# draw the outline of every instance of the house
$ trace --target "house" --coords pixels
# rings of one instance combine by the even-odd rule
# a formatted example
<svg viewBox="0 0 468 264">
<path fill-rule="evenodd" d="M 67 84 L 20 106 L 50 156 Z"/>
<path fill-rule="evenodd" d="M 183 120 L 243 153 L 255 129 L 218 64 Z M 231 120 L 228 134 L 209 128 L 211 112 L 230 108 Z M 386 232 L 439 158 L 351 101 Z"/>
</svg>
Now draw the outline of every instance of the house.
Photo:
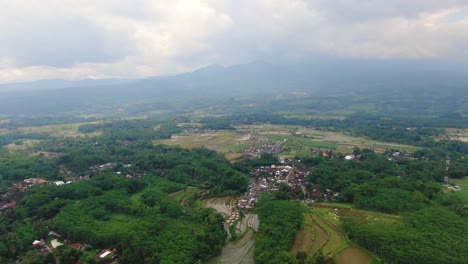
<svg viewBox="0 0 468 264">
<path fill-rule="evenodd" d="M 44 179 L 43 179 L 40 178 L 36 180 L 36 182 L 37 184 L 48 183 L 48 181 Z"/>
<path fill-rule="evenodd" d="M 85 246 L 82 244 L 78 243 L 74 243 L 70 245 L 70 248 L 80 251 L 84 251 L 85 250 Z"/>
<path fill-rule="evenodd" d="M 44 243 L 38 240 L 34 240 L 36 241 L 33 241 L 32 245 L 37 249 L 40 250 L 44 247 Z"/>
<path fill-rule="evenodd" d="M 114 249 L 105 249 L 101 251 L 94 257 L 95 260 L 100 261 L 109 261 L 109 263 L 114 260 L 117 259 L 116 250 Z"/>
<path fill-rule="evenodd" d="M 50 231 L 48 234 L 49 237 L 57 238 L 61 238 L 62 236 L 59 234 L 53 231 Z"/>
<path fill-rule="evenodd" d="M 7 209 L 15 207 L 17 205 L 16 201 L 12 201 L 14 202 L 7 203 L 3 205 L 0 209 L 0 210 L 4 211 L 2 210 L 7 210 Z"/>
</svg>

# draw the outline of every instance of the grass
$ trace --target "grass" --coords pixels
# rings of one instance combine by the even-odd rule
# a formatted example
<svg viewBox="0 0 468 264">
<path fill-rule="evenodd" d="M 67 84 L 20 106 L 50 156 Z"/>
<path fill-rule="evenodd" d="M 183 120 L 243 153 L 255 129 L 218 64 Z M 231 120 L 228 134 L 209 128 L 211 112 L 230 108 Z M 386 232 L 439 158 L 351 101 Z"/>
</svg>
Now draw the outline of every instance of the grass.
<svg viewBox="0 0 468 264">
<path fill-rule="evenodd" d="M 463 179 L 452 179 L 449 181 L 453 184 L 460 186 L 462 189 L 462 190 L 454 192 L 456 193 L 454 194 L 461 198 L 468 204 L 468 177 L 464 177 Z"/>
<path fill-rule="evenodd" d="M 199 188 L 189 186 L 184 189 L 186 190 L 182 190 L 169 194 L 169 196 L 178 202 L 179 202 L 192 196 L 199 191 Z"/>
<path fill-rule="evenodd" d="M 239 134 L 234 131 L 217 131 L 210 133 L 190 133 L 174 135 L 169 139 L 158 140 L 154 142 L 157 144 L 178 145 L 184 148 L 191 149 L 191 148 L 202 147 L 202 146 L 207 148 L 224 154 L 231 160 L 240 156 L 238 155 L 231 155 L 228 157 L 227 154 L 237 154 L 238 151 L 249 148 L 251 145 L 252 139 L 247 135 Z"/>
<path fill-rule="evenodd" d="M 168 196 L 180 203 L 186 206 L 190 206 L 191 208 L 196 209 L 201 207 L 201 198 L 199 198 L 192 201 L 194 202 L 189 204 L 188 199 L 192 197 L 196 194 L 200 192 L 200 191 L 201 190 L 196 187 L 189 186 L 182 190 L 172 193 L 171 192 Z"/>
<path fill-rule="evenodd" d="M 323 218 L 317 214 L 313 214 L 313 218 L 316 223 L 322 228 L 326 231 L 328 239 L 324 246 L 322 248 L 322 252 L 325 254 L 330 254 L 334 255 L 343 249 L 350 245 L 344 233 L 336 226 L 332 223 Z"/>
<path fill-rule="evenodd" d="M 122 214 L 112 213 L 108 215 L 110 220 L 112 220 L 122 222 L 128 222 L 135 219 L 136 218 L 130 215 L 124 214 Z"/>
<path fill-rule="evenodd" d="M 327 142 L 316 141 L 300 139 L 298 141 L 302 146 L 311 147 L 317 147 L 322 148 L 333 149 L 337 147 L 336 144 L 331 143 Z"/>
<path fill-rule="evenodd" d="M 328 205 L 336 207 L 338 209 L 343 208 L 350 209 L 353 213 L 362 215 L 366 217 L 367 219 L 382 220 L 382 219 L 388 221 L 396 221 L 400 219 L 399 215 L 388 214 L 379 212 L 365 210 L 354 208 L 352 204 L 338 203 L 318 203 L 321 205 Z M 315 211 L 323 217 L 330 221 L 335 221 L 338 225 L 339 221 L 338 219 L 338 221 L 332 217 L 336 216 L 335 215 L 333 211 L 332 213 L 332 209 L 320 208 L 314 208 Z"/>
</svg>

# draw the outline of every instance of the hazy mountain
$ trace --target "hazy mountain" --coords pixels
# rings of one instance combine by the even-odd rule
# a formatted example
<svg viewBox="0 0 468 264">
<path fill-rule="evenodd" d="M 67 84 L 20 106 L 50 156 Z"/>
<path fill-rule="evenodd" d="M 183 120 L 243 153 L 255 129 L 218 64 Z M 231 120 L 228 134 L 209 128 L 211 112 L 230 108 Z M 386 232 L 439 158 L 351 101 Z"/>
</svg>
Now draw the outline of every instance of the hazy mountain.
<svg viewBox="0 0 468 264">
<path fill-rule="evenodd" d="M 184 100 L 203 100 L 254 96 L 275 98 L 286 95 L 294 91 L 300 91 L 310 96 L 357 96 L 378 96 L 389 99 L 420 97 L 422 101 L 427 97 L 453 97 L 455 104 L 463 104 L 468 90 L 468 66 L 464 64 L 428 61 L 384 61 L 321 60 L 289 65 L 277 65 L 261 62 L 226 67 L 213 65 L 192 72 L 170 76 L 163 76 L 137 80 L 86 80 L 73 82 L 60 80 L 42 81 L 20 84 L 1 85 L 0 88 L 11 92 L 0 94 L 0 110 L 5 116 L 22 114 L 27 115 L 53 114 L 67 112 L 84 113 L 134 105 L 150 104 L 153 109 L 169 109 Z M 18 91 L 12 91 L 16 87 Z"/>
<path fill-rule="evenodd" d="M 38 90 L 57 89 L 67 88 L 82 87 L 92 86 L 111 85 L 116 85 L 133 82 L 136 80 L 134 79 L 85 79 L 83 80 L 41 80 L 29 82 L 12 83 L 0 84 L 0 92 L 30 91 Z"/>
</svg>

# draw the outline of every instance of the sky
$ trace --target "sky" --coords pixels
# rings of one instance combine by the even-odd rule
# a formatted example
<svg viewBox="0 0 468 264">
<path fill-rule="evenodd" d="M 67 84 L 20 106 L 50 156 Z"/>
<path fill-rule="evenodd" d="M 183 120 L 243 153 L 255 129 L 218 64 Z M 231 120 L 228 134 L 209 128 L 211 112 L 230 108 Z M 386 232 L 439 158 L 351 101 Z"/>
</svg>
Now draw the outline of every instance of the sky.
<svg viewBox="0 0 468 264">
<path fill-rule="evenodd" d="M 250 0 L 81 0 L 0 0 L 0 83 L 28 81 L 46 79 L 136 78 L 185 72 L 212 64 L 230 65 L 262 60 L 274 63 L 292 63 L 306 59 L 321 57 L 364 59 L 428 59 L 468 62 L 468 0 Z"/>
</svg>

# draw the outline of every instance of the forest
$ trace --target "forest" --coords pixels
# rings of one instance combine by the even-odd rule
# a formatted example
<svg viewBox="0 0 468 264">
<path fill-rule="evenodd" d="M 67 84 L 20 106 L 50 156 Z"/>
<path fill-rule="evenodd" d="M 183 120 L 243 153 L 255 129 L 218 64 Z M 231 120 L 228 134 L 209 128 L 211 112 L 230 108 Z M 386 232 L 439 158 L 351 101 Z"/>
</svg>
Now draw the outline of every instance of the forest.
<svg viewBox="0 0 468 264">
<path fill-rule="evenodd" d="M 9 210 L 1 213 L 0 222 L 1 235 L 0 250 L 0 262 L 7 263 L 22 255 L 22 263 L 54 263 L 58 259 L 62 259 L 61 263 L 75 263 L 79 260 L 85 263 L 96 263 L 94 256 L 100 248 L 115 248 L 121 263 L 193 263 L 207 259 L 219 253 L 227 236 L 223 226 L 223 217 L 211 209 L 182 206 L 168 195 L 173 192 L 182 191 L 189 186 L 197 186 L 210 195 L 236 194 L 242 192 L 247 187 L 247 179 L 245 175 L 235 170 L 223 156 L 205 148 L 189 150 L 152 144 L 152 140 L 165 135 L 174 127 L 171 123 L 162 124 L 157 131 L 138 122 L 127 122 L 123 125 L 117 124 L 104 127 L 102 136 L 75 139 L 65 138 L 44 140 L 37 148 L 42 151 L 46 149 L 60 154 L 55 157 L 36 156 L 32 158 L 19 154 L 2 157 L 2 183 L 5 192 L 13 197 L 17 191 L 8 191 L 10 184 L 29 178 L 41 177 L 49 182 L 74 179 L 73 183 L 57 186 L 53 184 L 45 185 L 39 184 L 25 190 L 14 211 Z M 89 245 L 89 249 L 84 252 L 58 247 L 47 256 L 35 253 L 31 246 L 33 240 L 47 237 L 47 233 L 52 230 L 60 234 L 70 241 Z M 91 131 L 90 126 L 81 128 Z"/>
<path fill-rule="evenodd" d="M 442 189 L 447 158 L 451 157 L 450 176 L 455 179 L 464 179 L 468 170 L 468 143 L 444 139 L 444 130 L 430 123 L 432 119 L 392 118 L 377 118 L 352 116 L 341 119 L 303 119 L 267 114 L 251 114 L 219 117 L 190 118 L 186 117 L 165 117 L 107 121 L 78 125 L 76 137 L 57 137 L 47 133 L 7 132 L 0 135 L 2 154 L 0 158 L 2 203 L 17 201 L 16 209 L 2 211 L 0 217 L 0 262 L 8 263 L 19 259 L 25 263 L 98 263 L 94 256 L 103 248 L 115 249 L 122 263 L 200 263 L 220 253 L 227 237 L 223 224 L 223 217 L 211 209 L 202 209 L 195 200 L 203 197 L 193 196 L 184 204 L 176 202 L 170 195 L 192 188 L 198 188 L 204 197 L 243 194 L 249 183 L 248 173 L 255 167 L 280 164 L 277 156 L 265 152 L 257 158 L 242 160 L 230 164 L 223 155 L 203 147 L 188 149 L 155 144 L 155 140 L 167 138 L 186 129 L 191 129 L 190 122 L 198 122 L 202 129 L 227 129 L 232 131 L 237 125 L 263 123 L 309 126 L 393 142 L 409 144 L 420 147 L 413 153 L 402 152 L 400 157 L 392 156 L 399 150 L 389 149 L 380 154 L 371 149 L 352 149 L 355 160 L 344 160 L 344 154 L 329 149 L 326 156 L 322 154 L 290 157 L 296 166 L 309 167 L 311 171 L 307 177 L 308 190 L 315 188 L 325 193 L 330 189 L 338 195 L 322 202 L 342 203 L 359 210 L 379 212 L 399 216 L 399 221 L 371 221 L 354 214 L 341 214 L 341 225 L 351 241 L 367 249 L 387 263 L 462 263 L 467 256 L 461 253 L 467 232 L 466 219 L 468 212 L 465 199 Z M 260 227 L 256 235 L 255 250 L 255 263 L 297 263 L 298 259 L 289 252 L 295 235 L 302 224 L 304 206 L 290 200 L 291 188 L 284 183 L 274 195 L 265 195 L 255 210 L 260 219 Z M 63 246 L 56 247 L 49 255 L 37 254 L 31 243 L 35 240 L 46 237 L 49 231 L 57 232 L 69 241 L 84 244 L 87 250 L 79 251 Z M 29 178 L 42 178 L 50 184 L 37 184 L 21 192 L 11 187 Z M 453 116 L 453 122 L 465 128 L 467 123 L 459 122 L 459 116 Z M 54 182 L 71 182 L 57 187 Z"/>
<path fill-rule="evenodd" d="M 268 200 L 261 201 L 257 209 L 257 213 L 259 214 L 260 222 L 259 231 L 255 243 L 255 263 L 262 264 L 272 263 L 273 264 L 289 263 L 293 264 L 297 262 L 294 255 L 293 257 L 289 251 L 292 245 L 295 236 L 302 223 L 303 217 L 302 215 L 303 209 L 299 203 L 282 200 Z"/>
</svg>

